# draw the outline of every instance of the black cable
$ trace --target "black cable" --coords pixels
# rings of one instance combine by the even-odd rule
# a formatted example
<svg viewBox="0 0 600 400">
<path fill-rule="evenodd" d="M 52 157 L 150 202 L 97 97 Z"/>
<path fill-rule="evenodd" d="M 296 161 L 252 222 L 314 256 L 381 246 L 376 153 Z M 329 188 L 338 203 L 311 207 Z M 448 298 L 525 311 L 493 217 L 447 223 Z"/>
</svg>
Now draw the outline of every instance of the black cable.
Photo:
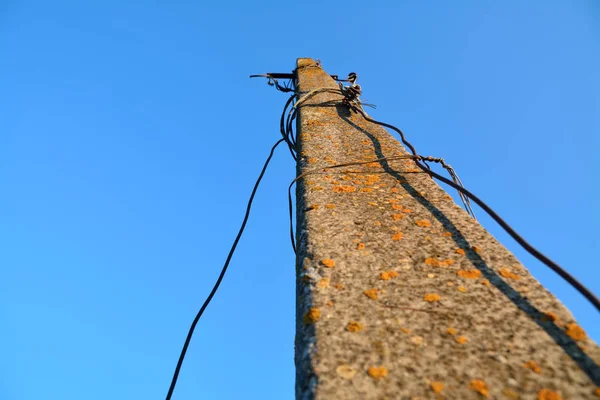
<svg viewBox="0 0 600 400">
<path fill-rule="evenodd" d="M 250 212 L 253 200 L 259 185 L 265 173 L 269 163 L 273 156 L 276 147 L 285 140 L 281 139 L 275 143 L 271 149 L 268 157 L 265 162 L 260 174 L 257 179 L 248 201 L 244 218 L 240 228 L 230 250 L 220 274 L 209 295 L 200 309 L 192 323 L 189 330 L 179 358 L 177 364 L 166 398 L 166 400 L 170 400 L 176 385 L 180 370 L 193 334 L 196 326 L 205 310 L 209 304 L 219 287 L 223 279 L 229 264 L 244 230 L 249 217 Z"/>
<path fill-rule="evenodd" d="M 477 204 L 491 217 L 520 245 L 528 252 L 551 269 L 565 280 L 589 301 L 600 312 L 600 300 L 588 289 L 580 282 L 561 267 L 530 244 L 523 238 L 489 206 L 471 192 L 448 179 L 431 170 L 415 159 L 416 165 L 426 173 L 452 187 L 469 198 Z M 375 120 L 369 117 L 361 110 L 357 107 L 352 107 L 352 110 L 362 115 L 364 119 L 372 123 L 389 128 L 397 132 L 400 136 L 403 143 L 409 148 L 413 155 L 418 155 L 413 145 L 407 141 L 402 131 L 398 128 L 392 125 Z"/>
</svg>

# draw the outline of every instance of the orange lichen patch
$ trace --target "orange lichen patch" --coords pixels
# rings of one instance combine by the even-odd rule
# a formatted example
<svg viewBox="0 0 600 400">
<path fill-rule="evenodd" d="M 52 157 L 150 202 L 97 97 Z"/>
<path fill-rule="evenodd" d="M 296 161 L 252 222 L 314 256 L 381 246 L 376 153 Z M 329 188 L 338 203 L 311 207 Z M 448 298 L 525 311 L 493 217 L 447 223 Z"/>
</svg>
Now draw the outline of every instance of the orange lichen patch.
<svg viewBox="0 0 600 400">
<path fill-rule="evenodd" d="M 316 187 L 311 188 L 311 191 L 318 191 L 323 190 L 323 187 L 319 186 L 314 186 Z"/>
<path fill-rule="evenodd" d="M 553 312 L 546 312 L 546 314 L 545 312 L 543 317 L 542 315 L 542 320 L 546 321 L 550 321 L 558 323 L 560 322 L 560 320 L 557 314 Z"/>
<path fill-rule="evenodd" d="M 349 186 L 341 185 L 339 186 L 335 186 L 333 187 L 333 191 L 337 193 L 344 193 L 355 192 L 356 190 L 356 188 L 352 186 Z"/>
<path fill-rule="evenodd" d="M 471 250 L 476 251 L 474 252 L 479 253 L 481 252 L 481 248 L 480 248 L 476 246 L 471 246 Z"/>
<path fill-rule="evenodd" d="M 399 189 L 397 188 L 391 188 L 390 191 L 392 193 L 399 193 Z"/>
<path fill-rule="evenodd" d="M 365 244 L 363 243 L 357 243 L 356 249 L 359 250 L 364 250 L 365 248 Z"/>
<path fill-rule="evenodd" d="M 364 325 L 363 325 L 358 322 L 354 321 L 350 321 L 347 325 L 345 329 L 349 332 L 358 332 L 363 330 L 364 329 Z"/>
<path fill-rule="evenodd" d="M 330 300 L 331 301 L 329 301 L 325 304 L 330 307 L 332 307 L 334 304 L 334 302 Z"/>
<path fill-rule="evenodd" d="M 336 208 L 336 205 L 334 204 L 325 204 L 325 208 L 330 209 Z"/>
<path fill-rule="evenodd" d="M 318 120 L 309 120 L 305 123 L 309 126 L 320 126 L 324 125 L 324 123 Z"/>
<path fill-rule="evenodd" d="M 400 328 L 401 332 L 406 333 L 404 334 L 409 334 L 412 332 L 407 328 L 404 327 Z"/>
<path fill-rule="evenodd" d="M 417 226 L 422 227 L 429 227 L 431 226 L 431 222 L 427 220 L 416 220 L 415 223 Z"/>
<path fill-rule="evenodd" d="M 451 327 L 447 328 L 446 333 L 451 335 L 455 335 L 457 332 L 458 331 L 454 328 Z"/>
<path fill-rule="evenodd" d="M 381 222 L 380 221 L 376 221 L 373 223 L 377 226 L 381 226 Z"/>
<path fill-rule="evenodd" d="M 467 288 L 463 286 L 459 286 L 457 289 L 458 291 L 462 293 L 466 293 L 467 292 Z"/>
<path fill-rule="evenodd" d="M 519 280 L 520 278 L 520 276 L 511 272 L 508 268 L 501 268 L 499 271 L 500 275 L 508 279 Z"/>
<path fill-rule="evenodd" d="M 309 208 L 315 210 L 319 209 L 320 205 L 318 204 L 314 204 L 309 207 Z"/>
<path fill-rule="evenodd" d="M 594 391 L 594 395 L 597 397 L 600 397 L 600 387 L 597 387 Z"/>
<path fill-rule="evenodd" d="M 395 204 L 399 203 L 401 201 L 397 199 L 390 199 L 389 198 L 388 203 Z"/>
<path fill-rule="evenodd" d="M 330 278 L 323 278 L 319 280 L 316 285 L 319 288 L 329 288 L 330 284 Z"/>
<path fill-rule="evenodd" d="M 332 286 L 337 289 L 340 290 L 342 290 L 344 287 L 345 286 L 341 283 L 335 283 L 337 284 L 333 284 Z"/>
<path fill-rule="evenodd" d="M 317 308 L 311 308 L 304 316 L 304 323 L 307 324 L 311 324 L 315 322 L 319 319 L 321 315 L 321 311 Z"/>
<path fill-rule="evenodd" d="M 511 390 L 507 388 L 506 387 L 503 391 L 503 394 L 508 398 L 514 400 L 518 400 L 519 398 L 518 394 Z"/>
<path fill-rule="evenodd" d="M 403 209 L 402 212 L 405 213 L 411 213 L 414 211 L 410 209 Z"/>
<path fill-rule="evenodd" d="M 392 208 L 395 210 L 402 210 L 403 208 L 403 206 L 398 204 L 392 204 Z"/>
<path fill-rule="evenodd" d="M 531 370 L 536 373 L 539 374 L 541 371 L 541 369 L 539 365 L 534 361 L 533 360 L 529 360 L 529 361 L 523 364 L 524 367 Z"/>
<path fill-rule="evenodd" d="M 474 391 L 478 392 L 480 394 L 485 397 L 488 397 L 489 393 L 489 390 L 486 383 L 482 380 L 472 380 L 470 383 L 469 388 Z"/>
<path fill-rule="evenodd" d="M 311 158 L 310 158 L 307 160 L 309 164 L 310 163 L 315 163 L 317 160 L 317 158 L 313 157 Z"/>
<path fill-rule="evenodd" d="M 444 383 L 442 382 L 437 381 L 433 381 L 431 382 L 430 383 L 430 388 L 431 388 L 433 392 L 437 394 L 442 392 L 444 389 Z"/>
<path fill-rule="evenodd" d="M 580 326 L 575 323 L 571 323 L 566 325 L 566 332 L 568 336 L 572 338 L 573 340 L 578 341 L 584 340 L 586 338 L 586 334 L 585 332 Z"/>
<path fill-rule="evenodd" d="M 381 167 L 381 165 L 377 162 L 371 162 L 366 164 L 365 165 L 365 166 L 375 168 Z"/>
<path fill-rule="evenodd" d="M 392 240 L 397 241 L 401 240 L 403 236 L 402 232 L 397 232 L 396 234 L 392 235 Z"/>
<path fill-rule="evenodd" d="M 473 270 L 461 270 L 457 271 L 457 274 L 461 277 L 467 279 L 476 279 L 480 277 L 481 275 L 481 271 L 476 269 L 471 269 Z"/>
<path fill-rule="evenodd" d="M 335 267 L 335 261 L 331 259 L 322 259 L 320 263 L 324 266 L 328 268 L 332 268 Z"/>
<path fill-rule="evenodd" d="M 544 388 L 542 389 L 541 389 L 537 396 L 537 400 L 562 400 L 562 396 L 557 392 L 555 392 L 545 388 Z"/>
<path fill-rule="evenodd" d="M 460 336 L 455 339 L 457 343 L 462 344 L 464 344 L 468 342 L 468 338 L 464 336 Z"/>
<path fill-rule="evenodd" d="M 368 368 L 367 373 L 371 378 L 376 379 L 380 379 L 385 378 L 388 374 L 388 370 L 384 367 L 383 366 L 377 367 L 373 366 Z"/>
<path fill-rule="evenodd" d="M 487 279 L 483 279 L 479 281 L 481 282 L 480 283 L 486 286 L 490 286 L 490 281 Z"/>
<path fill-rule="evenodd" d="M 374 206 L 378 206 L 379 205 L 375 202 L 367 202 L 368 205 Z"/>
<path fill-rule="evenodd" d="M 365 192 L 369 193 L 374 191 L 373 190 L 372 188 L 362 188 L 361 187 L 360 192 Z"/>
<path fill-rule="evenodd" d="M 372 184 L 380 181 L 381 179 L 382 178 L 378 175 L 366 175 L 365 179 L 367 184 Z"/>
<path fill-rule="evenodd" d="M 385 271 L 380 273 L 379 278 L 381 280 L 389 280 L 391 279 L 399 276 L 398 272 L 391 270 L 389 271 Z"/>
<path fill-rule="evenodd" d="M 450 259 L 442 260 L 432 257 L 425 259 L 425 263 L 431 266 L 436 267 L 444 267 L 449 266 L 454 264 L 454 260 Z"/>
<path fill-rule="evenodd" d="M 333 178 L 333 176 L 331 175 L 327 175 L 323 176 L 324 181 L 325 180 L 329 180 Z"/>
<path fill-rule="evenodd" d="M 378 290 L 374 288 L 374 289 L 365 290 L 363 293 L 364 295 L 373 300 L 375 300 L 377 299 L 379 295 Z"/>
<path fill-rule="evenodd" d="M 465 255 L 465 250 L 463 249 L 455 249 L 454 252 L 461 255 Z"/>
<path fill-rule="evenodd" d="M 442 236 L 447 237 L 451 237 L 452 235 L 452 233 L 448 231 L 445 231 L 442 235 Z"/>
<path fill-rule="evenodd" d="M 441 298 L 439 294 L 435 293 L 429 293 L 424 296 L 424 301 L 431 302 L 438 302 Z"/>
<path fill-rule="evenodd" d="M 392 216 L 394 220 L 395 221 L 399 220 L 405 217 L 404 216 L 403 214 L 393 214 Z"/>
</svg>

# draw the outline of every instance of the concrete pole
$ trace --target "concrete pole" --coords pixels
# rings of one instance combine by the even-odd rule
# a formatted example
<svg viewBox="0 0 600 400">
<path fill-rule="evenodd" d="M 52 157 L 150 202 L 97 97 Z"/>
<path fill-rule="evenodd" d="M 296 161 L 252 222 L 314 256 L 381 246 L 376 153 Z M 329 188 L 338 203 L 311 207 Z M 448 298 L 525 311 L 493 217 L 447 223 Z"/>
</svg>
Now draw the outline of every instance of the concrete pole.
<svg viewBox="0 0 600 400">
<path fill-rule="evenodd" d="M 386 161 L 326 170 L 332 165 L 408 154 L 390 134 L 339 104 L 340 95 L 321 93 L 308 100 L 298 111 L 298 174 L 309 173 L 297 183 L 297 268 L 296 399 L 587 399 L 600 398 L 600 349 L 584 333 L 568 310 L 533 278 L 522 264 L 459 206 L 432 179 L 418 169 L 411 160 Z M 318 88 L 337 88 L 336 82 L 311 59 L 300 58 L 296 63 L 299 95 Z M 338 105 L 318 105 L 334 99 Z"/>
</svg>

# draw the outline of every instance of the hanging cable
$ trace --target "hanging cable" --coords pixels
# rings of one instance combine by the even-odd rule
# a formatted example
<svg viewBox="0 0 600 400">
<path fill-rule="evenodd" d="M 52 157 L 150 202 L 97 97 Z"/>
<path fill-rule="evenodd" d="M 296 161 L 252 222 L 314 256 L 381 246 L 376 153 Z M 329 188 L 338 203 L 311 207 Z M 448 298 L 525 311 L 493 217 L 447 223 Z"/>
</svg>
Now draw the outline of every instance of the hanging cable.
<svg viewBox="0 0 600 400">
<path fill-rule="evenodd" d="M 561 267 L 530 244 L 523 238 L 491 208 L 479 198 L 459 184 L 440 175 L 433 171 L 429 167 L 424 165 L 417 158 L 414 163 L 422 170 L 431 176 L 449 185 L 474 202 L 478 205 L 491 217 L 520 245 L 528 252 L 559 275 L 581 294 L 600 312 L 600 300 L 588 289 L 580 282 Z M 378 125 L 389 128 L 397 132 L 400 136 L 403 144 L 407 146 L 413 155 L 417 157 L 417 152 L 412 144 L 406 140 L 404 133 L 398 128 L 390 124 L 374 120 L 365 114 L 363 110 L 351 105 L 351 109 L 362 116 L 365 120 Z"/>
<path fill-rule="evenodd" d="M 193 321 L 190 327 L 179 357 L 170 386 L 165 400 L 170 400 L 174 391 L 180 371 L 182 365 L 196 326 L 205 310 L 211 301 L 218 289 L 223 279 L 235 250 L 242 235 L 250 215 L 251 208 L 256 192 L 278 145 L 284 141 L 284 139 L 280 139 L 273 145 L 254 186 L 248 201 L 245 214 L 241 226 L 229 252 L 220 274 L 211 291 Z"/>
</svg>

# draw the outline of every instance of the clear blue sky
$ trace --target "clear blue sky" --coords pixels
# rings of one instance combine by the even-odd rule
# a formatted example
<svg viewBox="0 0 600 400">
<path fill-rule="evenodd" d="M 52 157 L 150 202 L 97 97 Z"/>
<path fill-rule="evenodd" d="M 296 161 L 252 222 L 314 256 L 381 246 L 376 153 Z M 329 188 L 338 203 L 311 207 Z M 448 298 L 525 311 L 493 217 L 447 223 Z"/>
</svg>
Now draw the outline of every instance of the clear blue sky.
<svg viewBox="0 0 600 400">
<path fill-rule="evenodd" d="M 600 4 L 596 1 L 495 1 L 416 2 L 356 2 L 46 1 L 2 0 L 0 10 L 0 400 L 164 399 L 187 328 L 216 278 L 242 217 L 246 200 L 271 144 L 279 138 L 278 119 L 286 96 L 267 86 L 264 81 L 247 79 L 250 73 L 292 71 L 296 57 L 320 58 L 328 72 L 343 75 L 356 70 L 367 101 L 379 105 L 370 115 L 403 128 L 422 154 L 444 157 L 459 173 L 468 187 L 491 205 L 526 238 L 599 294 L 600 214 L 598 210 L 600 163 Z M 287 232 L 286 188 L 294 175 L 294 164 L 283 147 L 278 152 L 258 194 L 249 224 L 223 285 L 197 328 L 173 399 L 293 399 L 294 259 Z M 591 337 L 600 340 L 600 316 L 565 282 L 527 255 L 479 210 L 480 219 L 573 313 Z"/>
</svg>

